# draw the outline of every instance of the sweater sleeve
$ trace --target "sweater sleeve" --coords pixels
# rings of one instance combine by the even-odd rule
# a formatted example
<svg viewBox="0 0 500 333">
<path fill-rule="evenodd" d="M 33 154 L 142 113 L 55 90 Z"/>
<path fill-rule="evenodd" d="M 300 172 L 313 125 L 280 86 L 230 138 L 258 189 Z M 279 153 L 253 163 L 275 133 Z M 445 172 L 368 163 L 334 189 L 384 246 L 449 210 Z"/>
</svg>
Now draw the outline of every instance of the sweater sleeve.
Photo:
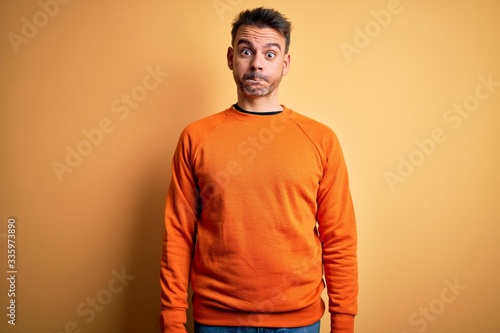
<svg viewBox="0 0 500 333">
<path fill-rule="evenodd" d="M 192 166 L 192 142 L 185 130 L 181 135 L 172 162 L 172 175 L 167 196 L 165 212 L 165 227 L 163 240 L 160 271 L 161 301 L 160 325 L 162 333 L 185 333 L 186 314 L 190 270 L 195 238 L 197 201 L 196 180 Z"/>
<path fill-rule="evenodd" d="M 354 333 L 354 317 L 357 313 L 358 275 L 357 264 L 357 236 L 354 210 L 349 188 L 348 175 L 343 155 L 337 138 L 332 131 L 330 137 L 325 140 L 322 147 L 324 154 L 323 161 L 324 165 L 323 176 L 320 182 L 318 193 L 318 212 L 317 216 L 319 233 L 323 248 L 323 255 L 324 271 L 329 301 L 329 311 L 331 315 L 331 333 Z"/>
</svg>

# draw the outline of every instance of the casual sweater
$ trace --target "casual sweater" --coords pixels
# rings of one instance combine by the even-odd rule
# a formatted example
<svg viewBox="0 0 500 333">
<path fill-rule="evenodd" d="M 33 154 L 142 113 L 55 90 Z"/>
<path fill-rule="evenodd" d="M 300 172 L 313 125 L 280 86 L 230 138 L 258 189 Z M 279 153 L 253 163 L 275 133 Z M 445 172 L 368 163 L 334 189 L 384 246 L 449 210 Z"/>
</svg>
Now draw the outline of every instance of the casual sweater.
<svg viewBox="0 0 500 333">
<path fill-rule="evenodd" d="M 241 112 L 232 107 L 224 111 L 207 117 L 188 125 L 181 134 L 172 162 L 172 175 L 165 208 L 165 229 L 160 271 L 162 294 L 160 323 L 164 333 L 185 333 L 188 288 L 190 280 L 193 292 L 193 319 L 201 324 L 220 326 L 296 327 L 309 325 L 319 320 L 326 309 L 320 294 L 327 285 L 332 333 L 352 333 L 357 306 L 357 269 L 355 217 L 348 182 L 348 176 L 342 152 L 337 137 L 330 128 L 285 107 L 281 113 L 269 115 L 256 115 Z"/>
</svg>

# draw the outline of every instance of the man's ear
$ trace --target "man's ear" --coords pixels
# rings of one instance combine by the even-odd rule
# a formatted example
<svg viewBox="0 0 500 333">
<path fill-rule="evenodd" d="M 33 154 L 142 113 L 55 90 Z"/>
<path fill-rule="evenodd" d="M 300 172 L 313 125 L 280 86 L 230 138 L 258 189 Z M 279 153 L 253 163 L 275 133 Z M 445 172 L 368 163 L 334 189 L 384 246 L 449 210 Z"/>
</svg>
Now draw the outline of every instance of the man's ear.
<svg viewBox="0 0 500 333">
<path fill-rule="evenodd" d="M 228 47 L 227 54 L 227 60 L 228 66 L 230 70 L 233 70 L 233 63 L 234 49 L 232 47 Z"/>
<path fill-rule="evenodd" d="M 283 68 L 282 75 L 284 76 L 288 73 L 290 66 L 291 58 L 289 53 L 287 53 L 284 57 L 283 64 Z"/>
</svg>

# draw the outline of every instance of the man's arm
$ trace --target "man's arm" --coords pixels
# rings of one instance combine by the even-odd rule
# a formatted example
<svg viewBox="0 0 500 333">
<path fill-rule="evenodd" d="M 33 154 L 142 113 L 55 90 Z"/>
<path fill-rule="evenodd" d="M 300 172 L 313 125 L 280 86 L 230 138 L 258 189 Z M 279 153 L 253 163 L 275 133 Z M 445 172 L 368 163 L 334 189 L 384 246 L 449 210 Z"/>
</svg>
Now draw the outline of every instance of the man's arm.
<svg viewBox="0 0 500 333">
<path fill-rule="evenodd" d="M 165 227 L 161 260 L 160 280 L 161 288 L 161 303 L 160 326 L 163 333 L 186 333 L 185 329 L 188 291 L 191 262 L 194 246 L 196 223 L 196 211 L 197 203 L 196 182 L 192 166 L 190 141 L 183 131 L 175 152 L 172 164 L 172 176 L 167 196 L 165 212 Z"/>
<path fill-rule="evenodd" d="M 358 275 L 357 262 L 357 239 L 355 215 L 349 188 L 348 175 L 343 155 L 337 137 L 333 134 L 331 141 L 325 146 L 325 153 L 326 159 L 324 172 L 318 193 L 318 228 L 323 248 L 323 259 L 325 276 L 329 300 L 329 310 L 331 314 L 331 333 L 354 333 L 354 317 L 357 313 Z"/>
</svg>

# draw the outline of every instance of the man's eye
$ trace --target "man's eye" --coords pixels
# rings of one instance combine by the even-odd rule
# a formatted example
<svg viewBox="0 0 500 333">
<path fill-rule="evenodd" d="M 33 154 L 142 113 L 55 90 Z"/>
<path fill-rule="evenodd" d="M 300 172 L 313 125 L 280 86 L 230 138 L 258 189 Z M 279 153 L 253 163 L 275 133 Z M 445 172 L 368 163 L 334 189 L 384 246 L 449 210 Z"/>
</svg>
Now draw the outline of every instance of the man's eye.
<svg viewBox="0 0 500 333">
<path fill-rule="evenodd" d="M 277 55 L 276 54 L 272 52 L 269 52 L 265 55 L 269 58 L 273 58 Z"/>
<path fill-rule="evenodd" d="M 247 56 L 252 54 L 252 53 L 251 51 L 247 49 L 243 49 L 241 52 L 241 54 Z"/>
</svg>

